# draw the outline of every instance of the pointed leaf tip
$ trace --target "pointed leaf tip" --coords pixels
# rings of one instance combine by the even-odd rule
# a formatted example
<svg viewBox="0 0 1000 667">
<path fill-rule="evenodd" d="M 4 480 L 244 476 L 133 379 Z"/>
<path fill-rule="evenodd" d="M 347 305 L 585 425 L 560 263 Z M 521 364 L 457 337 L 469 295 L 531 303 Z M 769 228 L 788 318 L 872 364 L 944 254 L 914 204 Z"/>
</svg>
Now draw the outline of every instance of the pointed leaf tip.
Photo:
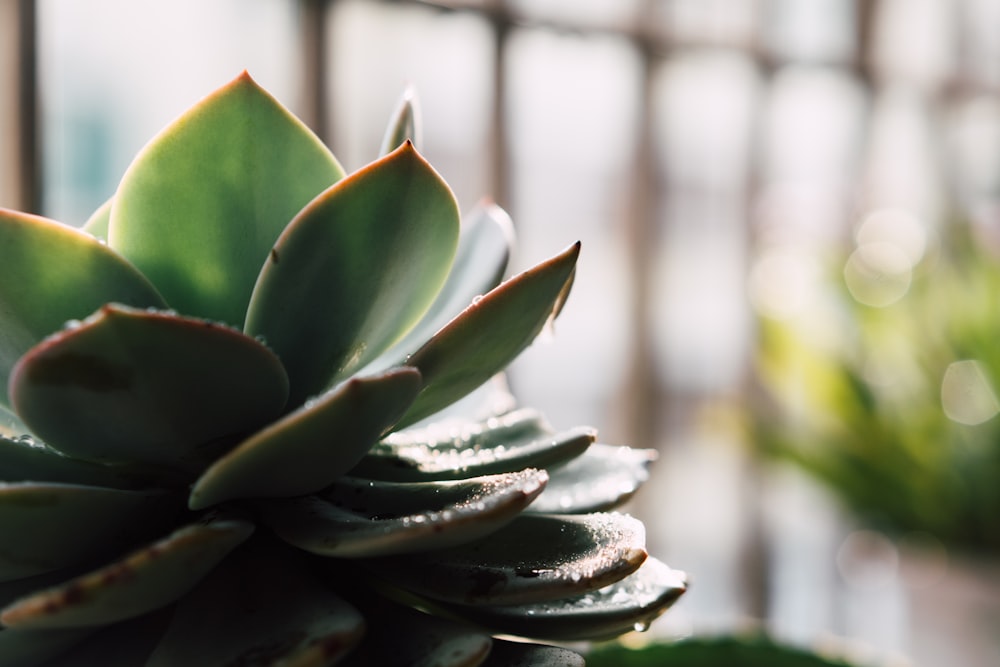
<svg viewBox="0 0 1000 667">
<path fill-rule="evenodd" d="M 412 146 L 405 145 L 352 174 L 313 200 L 286 228 L 273 248 L 280 262 L 268 261 L 260 273 L 247 314 L 245 329 L 250 335 L 263 336 L 282 359 L 292 383 L 290 405 L 294 405 L 346 378 L 399 340 L 427 311 L 446 279 L 458 245 L 459 209 L 452 190 Z"/>
<path fill-rule="evenodd" d="M 570 288 L 581 245 L 577 242 L 559 254 L 508 280 L 486 294 L 477 298 L 410 357 L 406 364 L 419 368 L 424 378 L 425 386 L 408 413 L 399 423 L 400 428 L 413 424 L 458 400 L 502 370 L 528 346 L 551 320 L 558 315 Z"/>
<path fill-rule="evenodd" d="M 342 168 L 322 142 L 297 118 L 245 72 L 197 103 L 156 136 L 137 156 L 121 181 L 111 213 L 107 240 L 150 278 L 173 307 L 187 314 L 241 325 L 259 270 L 278 235 L 301 208 L 345 174 Z"/>
</svg>

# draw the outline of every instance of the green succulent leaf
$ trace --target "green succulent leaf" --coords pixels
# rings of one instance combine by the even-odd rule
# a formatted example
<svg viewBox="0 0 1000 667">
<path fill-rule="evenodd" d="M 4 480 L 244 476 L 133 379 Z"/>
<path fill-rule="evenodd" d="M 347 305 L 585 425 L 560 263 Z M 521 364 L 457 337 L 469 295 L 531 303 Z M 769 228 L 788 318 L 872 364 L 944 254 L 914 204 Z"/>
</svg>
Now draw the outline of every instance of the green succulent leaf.
<svg viewBox="0 0 1000 667">
<path fill-rule="evenodd" d="M 489 634 L 470 625 L 433 616 L 369 595 L 363 600 L 359 599 L 357 603 L 366 617 L 379 620 L 369 627 L 361 644 L 342 661 L 337 663 L 338 667 L 369 667 L 376 665 L 383 667 L 475 667 L 481 664 L 491 650 L 493 642 Z"/>
<path fill-rule="evenodd" d="M 292 406 L 342 379 L 386 350 L 420 319 L 442 287 L 454 257 L 459 233 L 459 212 L 452 192 L 428 163 L 408 143 L 387 156 L 354 173 L 318 197 L 294 219 L 275 244 L 261 272 L 247 314 L 245 332 L 265 338 L 287 367 L 292 387 L 290 399 Z"/>
<path fill-rule="evenodd" d="M 677 600 L 686 589 L 686 578 L 684 574 L 670 568 L 654 558 L 648 558 L 639 569 L 629 576 L 604 588 L 568 598 L 523 605 L 497 606 L 446 606 L 448 610 L 472 621 L 484 624 L 498 631 L 526 637 L 536 637 L 561 641 L 575 641 L 610 638 L 634 629 L 643 630 Z"/>
<path fill-rule="evenodd" d="M 392 116 L 386 129 L 380 149 L 379 155 L 387 155 L 408 141 L 416 147 L 421 147 L 422 124 L 420 117 L 419 105 L 415 89 L 409 85 L 405 90 Z"/>
<path fill-rule="evenodd" d="M 463 218 L 456 255 L 446 282 L 431 307 L 420 321 L 399 342 L 368 365 L 362 372 L 369 373 L 406 362 L 409 356 L 478 297 L 496 287 L 501 280 L 508 263 L 514 235 L 513 224 L 504 210 L 494 204 L 482 203 Z"/>
<path fill-rule="evenodd" d="M 372 559 L 364 563 L 379 577 L 394 585 L 429 599 L 468 605 L 518 605 L 559 599 L 595 590 L 616 582 L 635 571 L 646 558 L 644 529 L 641 522 L 626 515 L 612 514 L 566 515 L 523 514 L 481 540 L 430 553 Z"/>
<path fill-rule="evenodd" d="M 548 513 L 569 513 L 576 514 L 614 509 L 629 500 L 649 476 L 648 467 L 657 457 L 657 450 L 594 444 L 583 454 L 550 472 L 550 481 L 545 490 L 526 511 Z"/>
<path fill-rule="evenodd" d="M 587 426 L 556 433 L 536 410 L 524 409 L 483 421 L 431 426 L 392 433 L 374 446 L 352 471 L 352 475 L 388 481 L 409 482 L 457 479 L 522 470 L 529 467 L 546 468 L 577 457 L 589 448 L 596 438 L 596 432 Z"/>
<path fill-rule="evenodd" d="M 115 301 L 141 307 L 165 307 L 164 301 L 149 281 L 122 257 L 86 233 L 53 220 L 0 208 L 0 321 L 4 325 L 0 329 L 0 403 L 9 405 L 7 381 L 14 364 L 29 349 L 68 321 L 84 317 L 105 303 Z"/>
<path fill-rule="evenodd" d="M 36 482 L 0 483 L 0 581 L 16 579 L 63 568 L 103 554 L 114 553 L 147 535 L 135 533 L 135 527 L 145 524 L 145 530 L 164 524 L 164 518 L 173 515 L 181 507 L 176 498 L 161 491 L 126 491 L 79 485 Z"/>
<path fill-rule="evenodd" d="M 138 155 L 122 179 L 111 211 L 108 243 L 136 264 L 155 284 L 174 308 L 189 315 L 241 325 L 261 266 L 282 230 L 303 206 L 343 176 L 343 169 L 315 135 L 245 73 L 192 107 L 152 140 Z"/>
<path fill-rule="evenodd" d="M 189 594 L 179 602 L 162 640 L 145 663 L 146 667 L 215 667 L 219 665 L 279 665 L 283 667 L 329 665 L 361 640 L 365 624 L 359 612 L 308 573 L 308 568 L 296 552 L 253 540 L 245 548 L 233 553 Z"/>
<path fill-rule="evenodd" d="M 0 482 L 20 482 L 41 480 L 64 483 L 106 487 L 116 489 L 136 489 L 174 486 L 180 481 L 167 470 L 134 464 L 107 465 L 68 457 L 28 435 L 21 435 L 11 437 L 0 435 Z"/>
<path fill-rule="evenodd" d="M 476 388 L 505 367 L 532 342 L 542 329 L 560 310 L 571 284 L 581 244 L 576 243 L 565 251 L 505 282 L 471 304 L 410 357 L 407 363 L 421 370 L 425 385 L 420 395 L 397 427 L 402 428 L 438 411 Z"/>
<path fill-rule="evenodd" d="M 281 414 L 287 398 L 287 379 L 278 359 L 265 346 L 233 329 L 202 320 L 108 304 L 76 327 L 60 332 L 30 350 L 13 369 L 10 384 L 12 402 L 20 418 L 47 444 L 70 456 L 87 460 L 137 462 L 186 468 L 218 456 L 219 439 L 253 430 Z"/>
<path fill-rule="evenodd" d="M 479 477 L 461 481 L 439 482 L 393 483 L 345 477 L 318 495 L 262 504 L 260 508 L 264 522 L 283 540 L 306 551 L 323 556 L 356 558 L 416 552 L 449 547 L 482 538 L 510 521 L 541 493 L 548 475 L 543 471 L 530 469 L 514 473 Z"/>
<path fill-rule="evenodd" d="M 253 524 L 245 520 L 220 515 L 201 522 L 182 527 L 160 541 L 135 551 L 108 565 L 54 587 L 34 593 L 16 601 L 0 612 L 0 620 L 6 627 L 23 628 L 66 628 L 104 625 L 135 617 L 162 607 L 182 597 L 234 548 L 246 540 L 254 530 Z"/>
<path fill-rule="evenodd" d="M 232 498 L 285 497 L 302 495 L 320 490 L 353 467 L 378 439 L 403 413 L 412 401 L 420 387 L 420 373 L 408 368 L 398 368 L 377 376 L 352 379 L 250 437 L 211 465 L 196 482 L 189 499 L 191 509 L 201 509 Z"/>
<path fill-rule="evenodd" d="M 106 241 L 108 236 L 108 230 L 110 222 L 111 210 L 113 203 L 113 197 L 105 201 L 88 219 L 81 228 L 81 230 L 102 241 Z"/>
<path fill-rule="evenodd" d="M 585 667 L 585 659 L 579 654 L 564 648 L 530 643 L 494 639 L 493 647 L 487 660 L 480 667 Z"/>
</svg>

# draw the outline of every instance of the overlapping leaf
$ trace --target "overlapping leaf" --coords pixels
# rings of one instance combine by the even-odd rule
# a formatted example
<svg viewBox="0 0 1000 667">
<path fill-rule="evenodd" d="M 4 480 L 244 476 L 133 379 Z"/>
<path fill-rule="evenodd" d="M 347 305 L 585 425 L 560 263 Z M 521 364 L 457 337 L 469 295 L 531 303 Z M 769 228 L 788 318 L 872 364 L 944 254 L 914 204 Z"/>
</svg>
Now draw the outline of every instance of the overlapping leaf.
<svg viewBox="0 0 1000 667">
<path fill-rule="evenodd" d="M 165 307 L 165 302 L 151 283 L 128 262 L 91 236 L 55 221 L 19 212 L 0 209 L 0 315 L 4 324 L 0 331 L 0 403 L 9 404 L 6 378 L 19 358 L 45 337 L 57 331 L 68 321 L 85 317 L 107 302 L 117 302 L 140 307 Z"/>
<path fill-rule="evenodd" d="M 274 245 L 260 273 L 247 314 L 245 330 L 249 335 L 263 337 L 282 359 L 291 380 L 291 405 L 297 404 L 349 375 L 395 343 L 428 309 L 446 279 L 456 249 L 459 232 L 459 212 L 451 190 L 409 143 L 353 174 L 319 196 L 294 219 Z"/>
<path fill-rule="evenodd" d="M 218 456 L 218 440 L 257 428 L 281 414 L 287 399 L 287 377 L 278 359 L 260 343 L 232 329 L 202 320 L 108 305 L 76 327 L 57 334 L 25 355 L 13 369 L 10 384 L 14 408 L 33 432 L 59 451 L 82 459 L 150 463 L 183 469 Z"/>
</svg>

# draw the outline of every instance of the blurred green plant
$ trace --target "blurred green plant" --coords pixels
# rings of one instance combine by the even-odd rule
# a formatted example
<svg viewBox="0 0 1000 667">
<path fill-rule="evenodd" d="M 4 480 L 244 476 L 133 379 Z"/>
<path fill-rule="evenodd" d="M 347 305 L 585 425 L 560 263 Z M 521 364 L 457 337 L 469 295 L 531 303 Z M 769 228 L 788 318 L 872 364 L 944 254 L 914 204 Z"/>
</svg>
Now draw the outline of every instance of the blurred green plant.
<svg viewBox="0 0 1000 667">
<path fill-rule="evenodd" d="M 693 638 L 673 643 L 658 643 L 639 648 L 630 648 L 617 644 L 609 644 L 597 648 L 587 655 L 587 667 L 852 667 L 853 663 L 846 662 L 838 658 L 826 657 L 810 651 L 777 643 L 763 634 L 744 637 Z"/>
<path fill-rule="evenodd" d="M 847 506 L 874 527 L 890 534 L 927 533 L 948 545 L 972 552 L 1000 555 L 1000 403 L 995 392 L 1000 384 L 1000 263 L 993 241 L 967 224 L 953 223 L 941 230 L 936 241 L 910 260 L 890 239 L 860 240 L 851 256 L 841 255 L 835 263 L 838 272 L 803 310 L 788 318 L 761 317 L 755 363 L 763 391 L 750 419 L 753 442 L 768 454 L 791 461 L 827 484 Z"/>
</svg>

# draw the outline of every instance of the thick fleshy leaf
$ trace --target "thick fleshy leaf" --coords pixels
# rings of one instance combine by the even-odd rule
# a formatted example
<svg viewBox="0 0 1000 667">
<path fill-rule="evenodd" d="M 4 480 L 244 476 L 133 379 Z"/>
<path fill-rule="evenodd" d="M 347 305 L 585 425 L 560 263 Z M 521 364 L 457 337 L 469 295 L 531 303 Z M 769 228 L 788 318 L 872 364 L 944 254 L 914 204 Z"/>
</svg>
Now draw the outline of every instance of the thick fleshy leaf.
<svg viewBox="0 0 1000 667">
<path fill-rule="evenodd" d="M 352 471 L 352 475 L 388 481 L 409 482 L 457 479 L 522 470 L 529 467 L 544 468 L 569 460 L 582 454 L 596 440 L 596 431 L 587 427 L 578 427 L 567 431 L 556 433 L 536 410 L 523 409 L 498 417 L 490 418 L 483 422 L 447 423 L 392 433 L 374 446 Z"/>
<path fill-rule="evenodd" d="M 100 240 L 107 241 L 113 197 L 105 201 L 88 219 L 81 228 L 81 230 Z"/>
<path fill-rule="evenodd" d="M 221 665 L 279 665 L 283 667 L 328 665 L 352 648 L 361 638 L 366 623 L 360 613 L 311 575 L 299 554 L 272 544 L 252 542 L 231 555 L 178 603 L 171 622 L 162 640 L 144 665 L 148 667 L 215 667 Z"/>
<path fill-rule="evenodd" d="M 116 489 L 165 488 L 180 484 L 181 480 L 167 470 L 135 464 L 102 464 L 68 457 L 27 435 L 7 437 L 0 434 L 0 482 L 55 482 L 105 487 Z"/>
<path fill-rule="evenodd" d="M 155 283 L 172 307 L 184 313 L 241 326 L 258 273 L 279 234 L 302 207 L 344 175 L 341 167 L 317 137 L 245 72 L 183 114 L 145 146 L 124 175 L 112 206 L 108 242 L 134 263 Z"/>
<path fill-rule="evenodd" d="M 298 496 L 320 490 L 353 467 L 378 439 L 403 413 L 412 401 L 420 387 L 420 373 L 408 368 L 398 368 L 378 376 L 352 379 L 252 436 L 212 464 L 196 482 L 189 499 L 191 509 L 201 509 L 232 498 L 280 497 Z"/>
<path fill-rule="evenodd" d="M 632 630 L 645 630 L 651 622 L 669 608 L 686 590 L 686 578 L 684 574 L 670 568 L 656 559 L 648 558 L 636 572 L 607 587 L 565 599 L 524 605 L 498 606 L 446 606 L 451 612 L 488 627 L 495 631 L 550 640 L 573 641 L 610 638 Z"/>
<path fill-rule="evenodd" d="M 29 351 L 13 369 L 10 385 L 13 406 L 30 429 L 52 447 L 75 458 L 105 461 L 132 461 L 186 468 L 217 456 L 221 438 L 250 431 L 282 413 L 287 395 L 287 379 L 278 359 L 265 346 L 235 330 L 203 320 L 108 305 L 77 326 L 53 336 Z"/>
<path fill-rule="evenodd" d="M 551 471 L 549 484 L 539 498 L 527 510 L 532 512 L 553 513 L 579 513 L 610 510 L 628 501 L 649 476 L 648 467 L 657 457 L 656 450 L 594 444 L 582 455 Z"/>
<path fill-rule="evenodd" d="M 391 117 L 382 140 L 379 155 L 387 155 L 409 140 L 416 148 L 422 146 L 422 125 L 420 117 L 420 108 L 415 89 L 408 85 Z"/>
<path fill-rule="evenodd" d="M 27 628 L 88 627 L 112 623 L 141 615 L 164 606 L 182 597 L 234 548 L 247 539 L 253 533 L 253 523 L 240 519 L 221 516 L 180 528 L 165 539 L 138 550 L 106 566 L 56 586 L 27 596 L 6 607 L 0 614 L 0 622 L 9 627 Z"/>
<path fill-rule="evenodd" d="M 475 389 L 505 367 L 533 341 L 543 328 L 560 310 L 572 279 L 581 244 L 576 243 L 564 252 L 507 281 L 472 303 L 409 358 L 408 364 L 420 369 L 425 386 L 417 400 L 399 424 L 400 429 L 436 412 Z"/>
<path fill-rule="evenodd" d="M 480 667 L 585 667 L 585 661 L 583 656 L 570 650 L 558 647 L 522 642 L 499 640 L 495 639 L 489 657 Z"/>
<path fill-rule="evenodd" d="M 122 257 L 88 234 L 55 221 L 23 213 L 0 209 L 0 402 L 9 406 L 7 382 L 12 368 L 21 356 L 45 337 L 58 330 L 68 321 L 85 317 L 107 302 L 115 301 L 142 307 L 165 307 L 164 301 L 149 281 Z"/>
<path fill-rule="evenodd" d="M 263 504 L 260 508 L 265 523 L 282 539 L 306 551 L 324 556 L 356 558 L 415 552 L 449 547 L 482 538 L 496 530 L 519 514 L 543 490 L 547 473 L 530 469 L 519 472 L 446 482 L 393 483 L 345 477 L 319 495 Z"/>
<path fill-rule="evenodd" d="M 395 343 L 426 311 L 444 283 L 455 254 L 459 230 L 459 213 L 454 197 L 446 184 L 409 143 L 348 177 L 312 201 L 290 224 L 272 249 L 255 287 L 244 330 L 251 335 L 264 337 L 281 358 L 290 376 L 292 405 L 346 377 Z"/>
<path fill-rule="evenodd" d="M 365 563 L 376 575 L 397 586 L 430 599 L 470 605 L 515 605 L 558 599 L 599 589 L 623 578 L 635 571 L 646 558 L 644 528 L 641 522 L 626 515 L 613 514 L 557 515 L 523 514 L 482 540 L 427 554 L 414 554 L 373 559 Z"/>
<path fill-rule="evenodd" d="M 113 554 L 149 536 L 148 531 L 162 525 L 182 507 L 176 496 L 159 491 L 125 491 L 70 484 L 25 482 L 0 484 L 0 581 L 16 579 L 63 568 L 103 554 Z"/>
<path fill-rule="evenodd" d="M 408 357 L 477 298 L 494 288 L 501 280 L 508 263 L 514 235 L 513 224 L 504 210 L 494 204 L 482 203 L 463 219 L 456 256 L 448 278 L 431 307 L 417 325 L 406 334 L 404 338 L 360 372 L 368 373 L 404 363 Z"/>
<path fill-rule="evenodd" d="M 492 647 L 492 638 L 480 629 L 458 622 L 430 615 L 377 598 L 368 593 L 364 598 L 356 601 L 366 618 L 378 620 L 369 624 L 363 642 L 338 663 L 338 667 L 472 667 L 480 666 Z"/>
</svg>

